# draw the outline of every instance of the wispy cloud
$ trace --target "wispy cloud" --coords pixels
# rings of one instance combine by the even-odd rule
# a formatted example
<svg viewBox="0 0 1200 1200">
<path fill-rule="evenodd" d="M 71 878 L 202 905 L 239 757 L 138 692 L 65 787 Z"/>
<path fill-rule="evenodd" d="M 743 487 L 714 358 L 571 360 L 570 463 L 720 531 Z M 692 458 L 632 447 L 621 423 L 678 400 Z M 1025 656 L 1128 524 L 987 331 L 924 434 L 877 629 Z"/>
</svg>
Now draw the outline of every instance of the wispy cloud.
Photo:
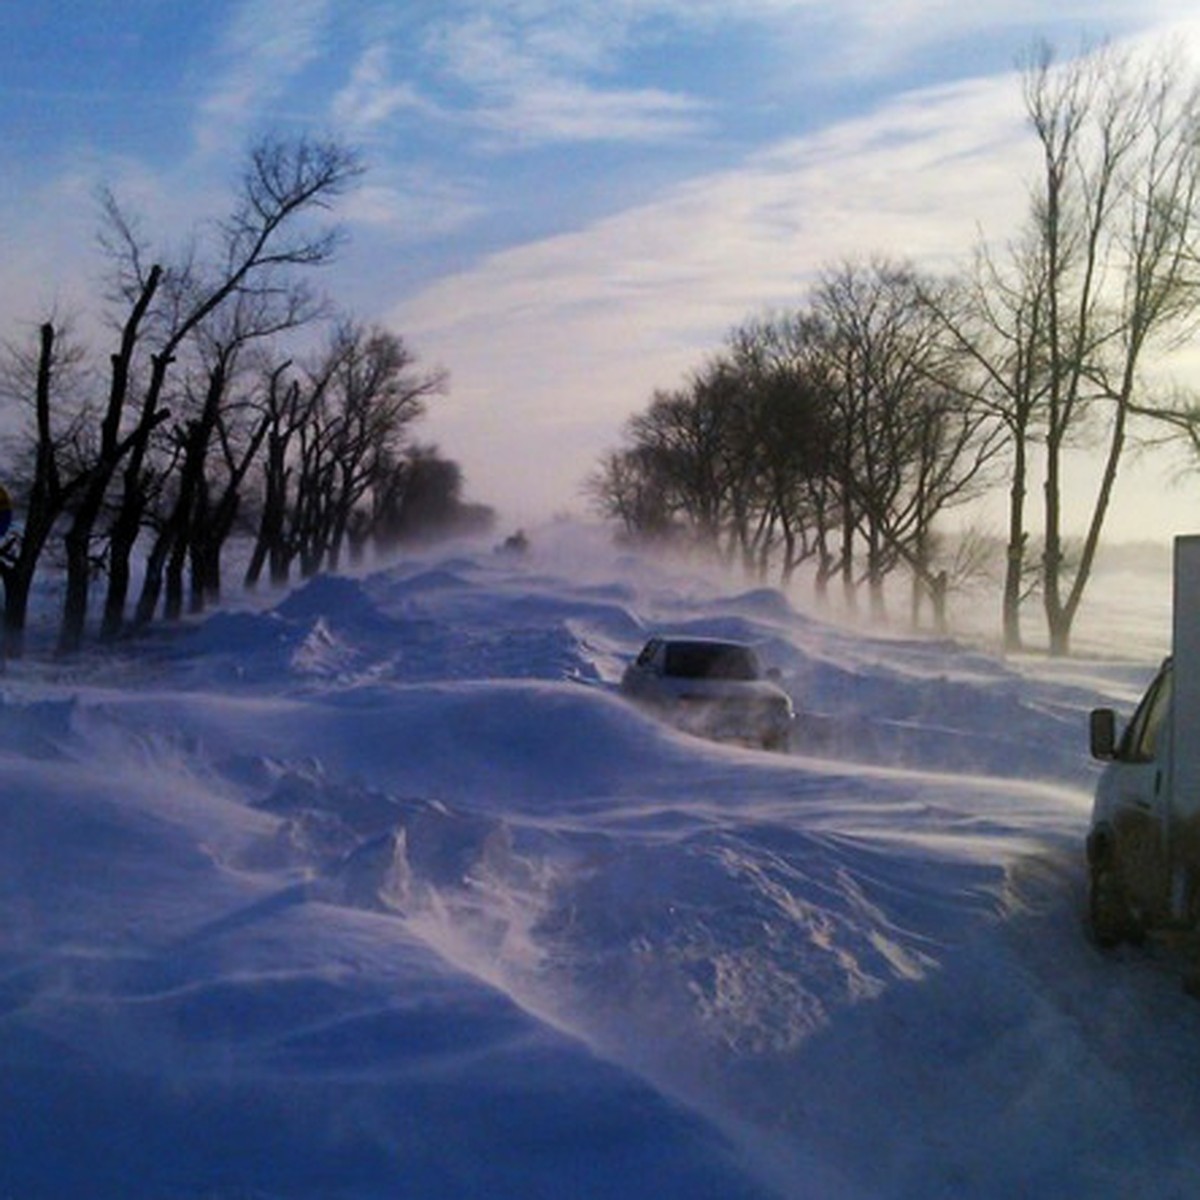
<svg viewBox="0 0 1200 1200">
<path fill-rule="evenodd" d="M 644 403 L 654 386 L 671 386 L 715 348 L 731 326 L 765 309 L 799 304 L 821 269 L 875 251 L 945 269 L 963 260 L 982 229 L 1000 240 L 1012 233 L 1023 206 L 1029 160 L 1014 78 L 915 92 L 867 118 L 840 123 L 817 135 L 778 144 L 736 168 L 694 179 L 656 200 L 571 233 L 494 255 L 471 272 L 445 279 L 394 310 L 392 320 L 428 355 L 448 365 L 454 381 L 452 397 L 433 417 L 432 431 L 456 448 L 474 488 L 517 514 L 573 493 L 603 447 L 613 444 L 625 415 Z M 526 462 L 527 448 L 553 438 L 558 451 L 534 470 L 494 471 L 493 464 Z"/>
<path fill-rule="evenodd" d="M 389 47 L 382 42 L 368 48 L 355 64 L 350 80 L 333 98 L 331 109 L 334 120 L 342 127 L 359 136 L 366 136 L 400 112 L 415 112 L 428 116 L 438 116 L 437 106 L 420 92 L 415 84 L 407 81 L 394 82 L 391 77 Z"/>
<path fill-rule="evenodd" d="M 293 0 L 284 6 L 272 0 L 243 0 L 232 18 L 217 54 L 218 68 L 215 80 L 200 106 L 196 130 L 196 145 L 202 153 L 226 147 L 284 95 L 290 82 L 322 52 L 322 33 L 327 29 L 332 11 L 332 0 Z"/>
<path fill-rule="evenodd" d="M 376 171 L 371 174 L 372 181 L 356 189 L 340 205 L 339 214 L 350 226 L 365 233 L 383 231 L 391 243 L 416 243 L 434 237 L 440 237 L 460 229 L 474 221 L 485 209 L 468 188 L 456 185 L 427 170 L 414 168 L 409 170 Z"/>
<path fill-rule="evenodd" d="M 603 92 L 580 82 L 550 78 L 536 81 L 526 81 L 524 87 L 493 92 L 491 103 L 479 115 L 479 125 L 490 131 L 505 145 L 563 142 L 617 141 L 624 142 L 655 142 L 695 135 L 703 128 L 704 104 L 654 89 Z"/>
<path fill-rule="evenodd" d="M 578 19 L 520 20 L 490 12 L 438 26 L 428 34 L 427 47 L 451 82 L 467 91 L 470 99 L 463 118 L 489 134 L 498 145 L 599 141 L 649 141 L 690 136 L 703 127 L 706 105 L 695 97 L 656 88 L 620 86 L 611 79 L 614 44 L 625 36 L 625 28 L 611 19 L 598 25 Z"/>
<path fill-rule="evenodd" d="M 656 319 L 642 327 L 705 336 L 713 331 L 706 313 L 719 309 L 723 326 L 754 307 L 796 296 L 817 265 L 870 249 L 944 263 L 960 254 L 981 228 L 1004 234 L 1024 196 L 1023 180 L 1035 163 L 1025 138 L 1015 77 L 912 92 L 868 117 L 839 123 L 813 135 L 782 142 L 750 157 L 742 166 L 680 183 L 657 200 L 597 222 L 584 229 L 495 255 L 469 275 L 450 278 L 406 306 L 407 316 L 437 325 L 479 317 L 490 323 L 502 312 L 553 311 L 647 302 L 656 308 Z"/>
<path fill-rule="evenodd" d="M 1137 5 L 1125 0 L 1056 0 L 1052 5 L 1043 0 L 913 0 L 846 0 L 838 9 L 838 20 L 844 23 L 840 40 L 844 53 L 830 58 L 831 68 L 866 77 L 902 70 L 920 56 L 991 39 L 995 44 L 1008 45 L 1015 30 L 1027 39 L 1042 37 L 1056 43 L 1061 55 L 1069 57 L 1106 38 L 1122 38 L 1153 29 L 1160 32 L 1172 23 L 1195 17 L 1194 0 L 1145 0 Z"/>
<path fill-rule="evenodd" d="M 934 51 L 942 55 L 965 51 L 968 40 L 978 46 L 982 38 L 1008 45 L 1012 31 L 1032 31 L 1052 39 L 1069 28 L 1072 41 L 1059 47 L 1065 55 L 1081 49 L 1085 34 L 1094 39 L 1123 36 L 1144 29 L 1194 17 L 1195 0 L 1147 0 L 1135 5 L 1126 0 L 977 0 L 840 0 L 836 5 L 824 0 L 628 0 L 618 8 L 631 28 L 652 16 L 668 17 L 678 28 L 705 28 L 714 32 L 733 25 L 766 31 L 782 55 L 791 58 L 797 78 L 864 82 L 903 74 L 917 59 Z"/>
</svg>

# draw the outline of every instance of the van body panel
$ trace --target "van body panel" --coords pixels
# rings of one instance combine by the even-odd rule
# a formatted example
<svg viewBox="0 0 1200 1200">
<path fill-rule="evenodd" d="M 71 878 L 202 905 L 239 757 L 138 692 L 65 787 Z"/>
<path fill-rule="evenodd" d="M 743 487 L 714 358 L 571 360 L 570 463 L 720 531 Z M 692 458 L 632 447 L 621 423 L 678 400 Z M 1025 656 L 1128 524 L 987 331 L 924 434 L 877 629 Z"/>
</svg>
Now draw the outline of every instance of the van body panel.
<svg viewBox="0 0 1200 1200">
<path fill-rule="evenodd" d="M 1094 838 L 1098 833 L 1109 840 L 1108 848 L 1127 896 L 1142 923 L 1158 924 L 1169 918 L 1171 863 L 1170 771 L 1172 734 L 1170 718 L 1173 672 L 1170 660 L 1166 661 L 1151 684 L 1125 730 L 1111 762 L 1106 767 L 1097 786 L 1092 825 Z"/>
<path fill-rule="evenodd" d="M 1174 552 L 1172 655 L 1175 663 L 1174 695 L 1172 709 L 1174 757 L 1172 762 L 1171 801 L 1173 813 L 1183 821 L 1200 816 L 1200 535 L 1176 538 Z"/>
<path fill-rule="evenodd" d="M 1098 871 L 1115 872 L 1121 894 L 1138 926 L 1193 925 L 1200 914 L 1200 625 L 1200 534 L 1175 538 L 1173 568 L 1172 653 L 1153 680 L 1126 727 L 1097 785 L 1088 847 L 1094 881 Z M 1102 746 L 1100 713 L 1093 714 L 1091 732 L 1092 747 Z"/>
</svg>

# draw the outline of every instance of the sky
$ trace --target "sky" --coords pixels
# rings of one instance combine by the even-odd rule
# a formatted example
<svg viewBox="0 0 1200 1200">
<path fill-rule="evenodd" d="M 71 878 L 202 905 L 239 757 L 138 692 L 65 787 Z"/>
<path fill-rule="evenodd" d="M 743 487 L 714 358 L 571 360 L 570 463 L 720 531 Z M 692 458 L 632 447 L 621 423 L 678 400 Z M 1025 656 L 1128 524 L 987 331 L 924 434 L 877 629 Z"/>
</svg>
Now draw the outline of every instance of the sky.
<svg viewBox="0 0 1200 1200">
<path fill-rule="evenodd" d="M 217 0 L 201 5 L 135 0 L 112 6 L 71 0 L 60 4 L 0 6 L 0 339 L 24 336 L 47 313 L 94 309 L 103 264 L 95 252 L 98 186 L 108 187 L 168 245 L 224 211 L 244 147 L 261 132 L 333 134 L 360 149 L 368 172 L 338 210 L 348 242 L 320 283 L 342 307 L 401 332 L 424 363 L 449 371 L 450 393 L 436 401 L 421 434 L 463 465 L 469 497 L 495 506 L 510 524 L 585 507 L 581 483 L 656 387 L 675 387 L 747 317 L 800 304 L 818 272 L 847 257 L 886 254 L 949 270 L 983 237 L 1002 242 L 1018 221 L 1035 160 L 1022 120 L 1017 62 L 1041 38 L 1067 56 L 1106 37 L 1200 45 L 1200 20 L 1183 0 L 982 0 L 968 5 L 950 0 L 624 0 L 398 3 L 375 0 Z M 1200 488 L 1162 485 L 1158 469 L 1129 478 L 1113 533 L 1132 537 L 1193 528 Z"/>
</svg>

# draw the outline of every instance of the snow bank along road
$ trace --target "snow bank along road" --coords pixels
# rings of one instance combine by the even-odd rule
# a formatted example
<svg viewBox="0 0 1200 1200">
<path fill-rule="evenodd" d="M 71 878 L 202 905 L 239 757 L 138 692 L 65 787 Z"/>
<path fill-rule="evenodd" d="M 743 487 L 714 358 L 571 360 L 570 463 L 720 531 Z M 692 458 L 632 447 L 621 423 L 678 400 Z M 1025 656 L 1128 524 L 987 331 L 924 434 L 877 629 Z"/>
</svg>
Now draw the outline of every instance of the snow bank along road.
<svg viewBox="0 0 1200 1200">
<path fill-rule="evenodd" d="M 626 557 L 581 558 L 566 535 L 558 555 L 545 542 L 519 562 L 482 552 L 426 558 L 360 578 L 318 578 L 264 611 L 223 612 L 196 626 L 60 672 L 14 663 L 3 680 L 0 750 L 0 1197 L 830 1197 L 1195 1196 L 1200 1190 L 1200 1008 L 1179 989 L 1178 964 L 1164 946 L 1104 956 L 1082 936 L 1082 845 L 1093 773 L 1084 745 L 1086 709 L 1101 702 L 1128 709 L 1154 662 L 1007 663 L 957 643 L 850 632 L 802 614 L 772 590 L 737 591 Z M 650 630 L 749 638 L 779 668 L 802 716 L 788 755 L 713 745 L 670 731 L 619 701 L 613 684 Z"/>
</svg>

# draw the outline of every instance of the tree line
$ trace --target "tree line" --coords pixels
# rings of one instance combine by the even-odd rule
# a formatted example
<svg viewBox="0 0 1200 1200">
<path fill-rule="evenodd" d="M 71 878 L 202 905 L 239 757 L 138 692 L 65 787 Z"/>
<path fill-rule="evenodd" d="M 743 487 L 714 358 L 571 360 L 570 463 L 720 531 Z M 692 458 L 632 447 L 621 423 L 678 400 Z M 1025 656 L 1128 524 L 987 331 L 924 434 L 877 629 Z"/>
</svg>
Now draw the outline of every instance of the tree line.
<svg viewBox="0 0 1200 1200">
<path fill-rule="evenodd" d="M 883 610 L 885 579 L 900 570 L 910 578 L 914 620 L 926 602 L 942 623 L 948 587 L 979 560 L 979 541 L 939 537 L 945 516 L 995 488 L 1007 489 L 1001 616 L 1005 648 L 1021 648 L 1026 601 L 1039 597 L 1051 652 L 1064 655 L 1094 564 L 1121 465 L 1132 448 L 1181 444 L 1200 450 L 1200 404 L 1159 371 L 1163 357 L 1193 338 L 1200 309 L 1200 88 L 1179 59 L 1164 51 L 1147 60 L 1104 48 L 1062 65 L 1048 46 L 1038 46 L 1022 65 L 1023 107 L 1041 159 L 1021 227 L 1001 249 L 981 241 L 967 266 L 953 275 L 935 275 L 885 256 L 828 267 L 797 309 L 748 320 L 680 387 L 660 391 L 627 423 L 622 446 L 604 456 L 588 485 L 599 509 L 635 536 L 687 536 L 764 571 L 776 565 L 786 581 L 801 563 L 811 562 L 820 596 L 835 579 L 852 605 L 863 587 L 875 612 Z M 1083 493 L 1069 490 L 1067 461 L 1084 450 L 1097 465 Z M 1084 514 L 1082 537 L 1067 537 L 1067 511 Z"/>
<path fill-rule="evenodd" d="M 102 196 L 102 245 L 107 255 L 109 355 L 102 366 L 64 319 L 46 319 L 31 342 L 8 345 L 0 371 L 0 395 L 8 408 L 7 475 L 21 521 L 0 549 L 6 655 L 22 654 L 34 581 L 48 568 L 63 572 L 63 596 L 57 643 L 62 654 L 79 650 L 93 615 L 105 640 L 155 619 L 200 611 L 221 595 L 223 551 L 238 528 L 253 536 L 244 583 L 285 582 L 293 570 L 305 577 L 351 556 L 435 529 L 488 524 L 490 510 L 463 503 L 459 467 L 412 437 L 429 399 L 445 391 L 445 373 L 421 368 L 402 336 L 336 313 L 308 281 L 314 269 L 332 261 L 342 236 L 326 214 L 363 171 L 356 154 L 336 141 L 266 138 L 250 148 L 227 216 L 200 228 L 180 253 L 156 256 L 139 226 L 110 193 Z"/>
</svg>

